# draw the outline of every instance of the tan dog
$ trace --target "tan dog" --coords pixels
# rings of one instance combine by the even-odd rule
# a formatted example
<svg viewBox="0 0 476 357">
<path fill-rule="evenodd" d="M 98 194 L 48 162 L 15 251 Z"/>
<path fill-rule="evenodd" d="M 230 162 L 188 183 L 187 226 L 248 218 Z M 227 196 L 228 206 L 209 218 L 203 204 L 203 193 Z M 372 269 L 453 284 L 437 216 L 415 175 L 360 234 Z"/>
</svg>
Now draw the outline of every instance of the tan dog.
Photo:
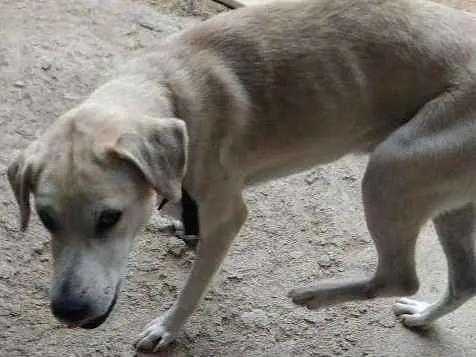
<svg viewBox="0 0 476 357">
<path fill-rule="evenodd" d="M 77 107 L 64 115 L 10 165 L 8 175 L 20 207 L 22 228 L 26 228 L 30 212 L 30 194 L 34 195 L 36 210 L 52 236 L 55 274 L 52 292 L 52 309 L 57 318 L 70 325 L 92 328 L 102 323 L 111 311 L 134 236 L 150 215 L 154 192 L 178 203 L 183 188 L 199 204 L 200 242 L 193 270 L 174 306 L 166 314 L 152 321 L 138 339 L 137 348 L 155 351 L 172 341 L 190 314 L 194 311 L 248 214 L 242 196 L 244 186 L 335 160 L 349 153 L 372 153 L 362 186 L 367 224 L 378 251 L 378 269 L 372 277 L 322 282 L 289 293 L 295 303 L 312 309 L 356 299 L 413 294 L 418 288 L 414 257 L 415 242 L 421 226 L 433 217 L 449 264 L 449 287 L 442 300 L 432 305 L 403 298 L 394 307 L 407 326 L 422 326 L 451 311 L 476 293 L 476 267 L 473 236 L 475 219 L 476 177 L 476 16 L 426 1 L 412 0 L 311 0 L 246 8 L 223 14 L 164 40 L 153 52 L 132 62 Z"/>
</svg>

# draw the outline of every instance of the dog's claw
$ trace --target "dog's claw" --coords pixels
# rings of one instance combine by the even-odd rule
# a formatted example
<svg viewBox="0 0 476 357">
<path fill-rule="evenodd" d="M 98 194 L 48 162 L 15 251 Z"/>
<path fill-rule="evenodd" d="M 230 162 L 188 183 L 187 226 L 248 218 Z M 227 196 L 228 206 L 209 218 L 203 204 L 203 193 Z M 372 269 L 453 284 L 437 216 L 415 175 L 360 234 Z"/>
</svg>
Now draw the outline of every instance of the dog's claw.
<svg viewBox="0 0 476 357">
<path fill-rule="evenodd" d="M 175 338 L 176 337 L 169 333 L 165 333 L 160 339 L 153 350 L 154 353 L 159 351 L 165 348 L 170 345 L 170 343 L 174 341 Z"/>
<path fill-rule="evenodd" d="M 411 299 L 407 298 L 401 298 L 393 305 L 393 309 L 395 314 L 399 317 L 404 325 L 408 327 L 425 327 L 428 323 L 426 318 L 426 314 L 431 306 L 431 304 L 421 301 Z"/>
<path fill-rule="evenodd" d="M 134 346 L 138 351 L 145 352 L 156 352 L 168 346 L 175 338 L 175 334 L 167 331 L 163 326 L 157 326 L 153 325 L 155 326 L 150 327 L 142 332 L 135 343 L 134 342 Z"/>
<path fill-rule="evenodd" d="M 181 325 L 174 323 L 174 310 L 169 310 L 162 316 L 150 322 L 141 333 L 134 344 L 134 347 L 141 352 L 157 352 L 166 348 L 171 342 L 175 340 L 178 331 Z"/>
</svg>

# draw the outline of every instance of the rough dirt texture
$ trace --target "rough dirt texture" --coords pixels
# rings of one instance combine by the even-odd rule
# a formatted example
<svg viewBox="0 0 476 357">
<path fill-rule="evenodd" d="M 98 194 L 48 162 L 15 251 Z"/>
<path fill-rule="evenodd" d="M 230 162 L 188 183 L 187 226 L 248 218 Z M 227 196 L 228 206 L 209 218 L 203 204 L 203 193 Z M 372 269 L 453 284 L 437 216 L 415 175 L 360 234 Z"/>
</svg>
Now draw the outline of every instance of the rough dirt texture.
<svg viewBox="0 0 476 357">
<path fill-rule="evenodd" d="M 188 356 L 476 356 L 475 301 L 470 302 L 455 313 L 441 320 L 425 333 L 415 333 L 402 327 L 392 313 L 390 299 L 347 304 L 314 312 L 293 306 L 285 294 L 293 287 L 316 279 L 371 271 L 375 266 L 375 253 L 364 224 L 359 189 L 366 158 L 348 158 L 335 164 L 251 189 L 247 193 L 250 210 L 249 219 L 214 284 L 200 308 L 186 325 L 178 340 L 178 344 L 162 355 Z M 167 34 L 189 25 L 222 8 L 197 1 L 153 1 L 148 3 L 125 0 L 0 0 L 0 171 L 4 172 L 9 161 L 59 115 L 76 104 L 92 90 L 111 66 L 131 56 L 134 50 L 150 45 Z M 49 238 L 35 217 L 29 231 L 23 235 L 17 231 L 16 206 L 3 173 L 0 177 L 0 356 L 134 356 L 131 344 L 146 323 L 170 306 L 190 270 L 194 254 L 184 252 L 177 241 L 161 233 L 159 217 L 154 217 L 137 240 L 136 248 L 131 258 L 129 275 L 116 310 L 105 324 L 93 331 L 63 329 L 49 312 L 48 292 L 51 269 Z M 419 295 L 434 299 L 444 287 L 445 264 L 432 229 L 426 228 L 418 252 L 423 286 Z M 475 0 L 460 0 L 452 3 L 476 11 Z"/>
</svg>

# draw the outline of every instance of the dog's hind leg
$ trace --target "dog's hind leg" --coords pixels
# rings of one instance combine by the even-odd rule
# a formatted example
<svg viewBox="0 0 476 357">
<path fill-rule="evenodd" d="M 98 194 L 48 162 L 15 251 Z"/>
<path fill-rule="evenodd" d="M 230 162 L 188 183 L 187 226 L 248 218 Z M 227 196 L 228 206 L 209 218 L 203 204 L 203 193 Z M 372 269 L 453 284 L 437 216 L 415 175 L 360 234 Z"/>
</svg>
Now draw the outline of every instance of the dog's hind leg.
<svg viewBox="0 0 476 357">
<path fill-rule="evenodd" d="M 399 296 L 412 294 L 418 290 L 418 283 L 414 258 L 415 244 L 420 228 L 427 218 L 428 214 L 428 204 L 410 194 L 406 195 L 401 191 L 403 187 L 392 180 L 388 166 L 380 162 L 376 163 L 371 159 L 363 184 L 363 195 L 367 224 L 378 253 L 378 264 L 376 272 L 373 277 L 319 281 L 313 285 L 291 291 L 290 296 L 295 303 L 311 309 L 315 309 L 352 300 L 359 300 L 382 296 Z M 410 184 L 404 186 L 412 187 Z"/>
<path fill-rule="evenodd" d="M 433 220 L 446 256 L 448 264 L 448 285 L 445 293 L 440 300 L 432 304 L 407 298 L 400 299 L 394 306 L 395 313 L 401 317 L 404 324 L 410 327 L 422 326 L 427 325 L 438 318 L 456 309 L 476 294 L 476 267 L 474 233 L 476 218 L 475 206 L 471 203 L 461 208 L 440 215 Z"/>
<path fill-rule="evenodd" d="M 368 227 L 378 253 L 378 263 L 376 272 L 372 277 L 349 280 L 334 280 L 319 282 L 311 286 L 292 290 L 290 296 L 294 302 L 312 309 L 352 300 L 384 296 L 398 296 L 411 295 L 417 291 L 418 285 L 414 257 L 416 240 L 423 223 L 450 207 L 460 206 L 469 201 L 476 191 L 474 180 L 476 173 L 473 163 L 476 146 L 476 124 L 474 120 L 476 112 L 474 97 L 476 90 L 472 84 L 465 88 L 461 87 L 444 93 L 425 105 L 414 118 L 391 135 L 379 145 L 371 156 L 362 186 L 365 211 Z"/>
</svg>

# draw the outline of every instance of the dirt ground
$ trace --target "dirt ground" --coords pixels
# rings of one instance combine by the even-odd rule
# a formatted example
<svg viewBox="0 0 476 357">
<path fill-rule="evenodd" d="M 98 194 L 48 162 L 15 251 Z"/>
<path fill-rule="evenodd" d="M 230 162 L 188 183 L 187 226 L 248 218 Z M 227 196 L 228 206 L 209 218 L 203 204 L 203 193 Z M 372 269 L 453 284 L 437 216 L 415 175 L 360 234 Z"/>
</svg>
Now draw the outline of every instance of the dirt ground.
<svg viewBox="0 0 476 357">
<path fill-rule="evenodd" d="M 250 210 L 249 220 L 233 247 L 220 275 L 198 310 L 186 325 L 175 346 L 162 355 L 191 356 L 476 356 L 475 300 L 470 302 L 426 331 L 418 333 L 403 328 L 392 314 L 391 304 L 395 299 L 381 299 L 360 303 L 351 303 L 314 312 L 293 306 L 286 296 L 287 291 L 297 285 L 317 279 L 371 271 L 375 266 L 375 253 L 364 224 L 359 189 L 366 158 L 350 157 L 335 164 L 250 189 L 246 195 Z M 134 50 L 149 46 L 162 37 L 224 9 L 203 0 L 160 0 L 145 2 L 124 0 L 0 0 L 0 172 L 4 172 L 9 161 L 59 115 L 76 104 L 93 89 L 111 66 L 131 56 Z M 116 310 L 105 324 L 94 330 L 70 330 L 62 328 L 50 314 L 48 296 L 51 268 L 49 238 L 35 217 L 29 231 L 22 235 L 17 228 L 17 209 L 4 174 L 0 175 L 0 356 L 133 356 L 132 342 L 147 322 L 170 306 L 190 270 L 194 254 L 182 251 L 176 240 L 161 233 L 162 220 L 155 216 L 140 236 L 130 262 L 129 275 Z M 445 286 L 445 264 L 431 227 L 426 227 L 418 249 L 419 269 L 423 285 L 418 295 L 435 299 Z M 476 11 L 476 0 L 460 0 L 452 3 Z"/>
</svg>

